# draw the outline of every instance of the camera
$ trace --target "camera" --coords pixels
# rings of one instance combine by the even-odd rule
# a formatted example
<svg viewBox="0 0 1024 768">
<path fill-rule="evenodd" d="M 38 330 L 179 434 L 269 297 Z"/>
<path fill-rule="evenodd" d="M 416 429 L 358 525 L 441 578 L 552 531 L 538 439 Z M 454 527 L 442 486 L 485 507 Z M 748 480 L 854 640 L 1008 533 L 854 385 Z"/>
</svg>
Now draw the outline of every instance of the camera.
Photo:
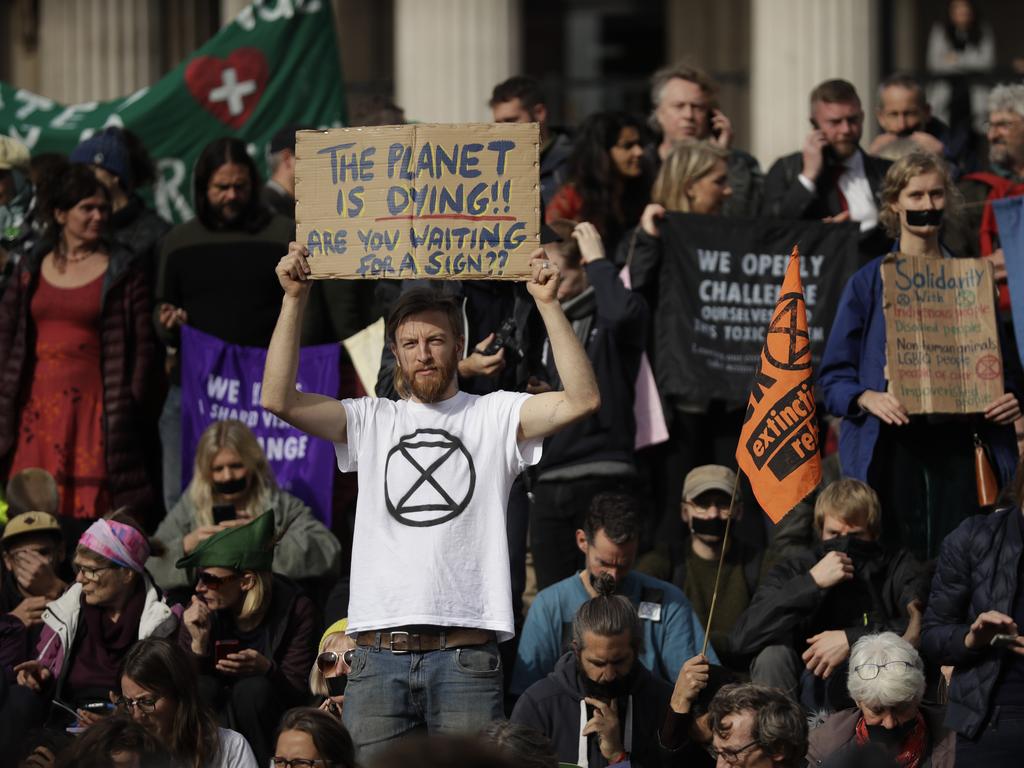
<svg viewBox="0 0 1024 768">
<path fill-rule="evenodd" d="M 509 317 L 500 326 L 491 342 L 480 354 L 488 356 L 496 354 L 502 349 L 506 350 L 507 357 L 513 360 L 522 359 L 524 355 L 516 340 L 516 323 L 513 317 Z"/>
</svg>

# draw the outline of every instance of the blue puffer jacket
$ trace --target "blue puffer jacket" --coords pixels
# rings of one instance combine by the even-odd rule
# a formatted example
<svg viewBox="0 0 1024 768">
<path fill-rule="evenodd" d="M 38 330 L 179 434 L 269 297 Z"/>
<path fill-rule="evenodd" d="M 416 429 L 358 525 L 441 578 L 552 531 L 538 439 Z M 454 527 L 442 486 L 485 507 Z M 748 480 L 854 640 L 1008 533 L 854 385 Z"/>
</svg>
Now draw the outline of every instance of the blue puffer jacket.
<svg viewBox="0 0 1024 768">
<path fill-rule="evenodd" d="M 1020 508 L 1014 507 L 995 511 L 990 515 L 969 517 L 943 542 L 923 623 L 922 653 L 934 664 L 955 666 L 945 723 L 948 727 L 969 738 L 975 737 L 988 713 L 993 691 L 1006 652 L 991 649 L 970 650 L 965 647 L 964 639 L 976 617 L 984 611 L 995 610 L 1009 615 L 1017 588 L 1020 558 L 1024 547 L 1021 534 Z"/>
</svg>

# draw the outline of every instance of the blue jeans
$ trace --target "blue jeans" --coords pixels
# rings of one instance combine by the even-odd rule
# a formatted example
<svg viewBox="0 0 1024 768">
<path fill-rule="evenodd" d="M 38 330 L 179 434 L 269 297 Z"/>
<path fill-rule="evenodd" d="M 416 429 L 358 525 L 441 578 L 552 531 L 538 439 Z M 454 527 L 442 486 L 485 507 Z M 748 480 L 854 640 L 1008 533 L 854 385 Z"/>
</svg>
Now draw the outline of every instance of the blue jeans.
<svg viewBox="0 0 1024 768">
<path fill-rule="evenodd" d="M 362 762 L 388 746 L 391 742 L 415 729 L 425 727 L 428 733 L 461 733 L 477 731 L 494 720 L 504 719 L 502 704 L 502 669 L 496 642 L 491 642 L 484 645 L 423 653 L 394 654 L 383 648 L 357 647 L 351 664 L 342 719 L 360 752 Z"/>
</svg>

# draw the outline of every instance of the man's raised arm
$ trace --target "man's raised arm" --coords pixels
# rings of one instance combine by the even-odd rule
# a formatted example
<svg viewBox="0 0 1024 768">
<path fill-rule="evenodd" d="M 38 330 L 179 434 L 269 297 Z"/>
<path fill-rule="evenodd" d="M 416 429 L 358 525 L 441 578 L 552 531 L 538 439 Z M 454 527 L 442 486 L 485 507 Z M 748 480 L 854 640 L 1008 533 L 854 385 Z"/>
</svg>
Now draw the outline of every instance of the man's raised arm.
<svg viewBox="0 0 1024 768">
<path fill-rule="evenodd" d="M 596 412 L 600 406 L 600 396 L 594 371 L 584 349 L 562 309 L 557 297 L 559 273 L 544 257 L 542 248 L 537 250 L 531 260 L 532 276 L 527 288 L 534 300 L 544 323 L 557 371 L 562 382 L 563 390 L 535 395 L 524 403 L 521 410 L 518 437 L 520 441 L 546 437 L 576 421 Z"/>
<path fill-rule="evenodd" d="M 302 245 L 292 241 L 287 255 L 282 258 L 275 269 L 284 292 L 281 310 L 269 347 L 264 372 L 261 395 L 261 405 L 288 423 L 314 436 L 341 443 L 347 442 L 347 421 L 345 409 L 336 399 L 319 394 L 299 392 L 296 387 L 302 319 L 311 284 L 308 278 L 310 270 L 306 261 L 306 248 Z"/>
</svg>

